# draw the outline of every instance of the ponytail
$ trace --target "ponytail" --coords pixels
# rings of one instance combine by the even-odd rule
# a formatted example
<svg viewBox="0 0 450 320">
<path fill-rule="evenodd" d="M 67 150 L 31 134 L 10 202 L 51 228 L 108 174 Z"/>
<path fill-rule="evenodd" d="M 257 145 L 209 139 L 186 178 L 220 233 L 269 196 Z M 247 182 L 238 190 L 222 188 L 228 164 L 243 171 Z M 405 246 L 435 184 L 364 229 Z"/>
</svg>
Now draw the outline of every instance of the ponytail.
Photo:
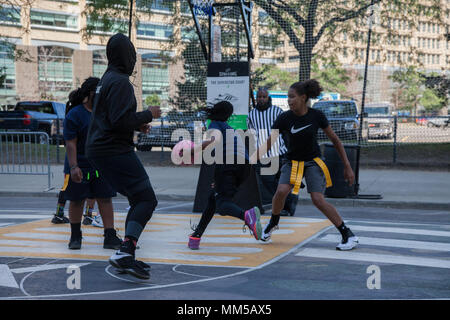
<svg viewBox="0 0 450 320">
<path fill-rule="evenodd" d="M 313 98 L 313 99 L 319 96 L 323 90 L 320 85 L 318 81 L 314 79 L 310 79 L 302 82 L 296 82 L 292 84 L 290 88 L 295 90 L 298 95 L 306 95 L 309 101 L 309 99 Z"/>
<path fill-rule="evenodd" d="M 66 104 L 66 114 L 74 107 L 83 103 L 84 99 L 87 97 L 89 97 L 91 92 L 95 91 L 96 88 L 100 80 L 99 78 L 95 77 L 88 77 L 83 83 L 80 88 L 77 89 L 70 92 L 68 99 L 69 99 L 67 103 Z"/>
</svg>

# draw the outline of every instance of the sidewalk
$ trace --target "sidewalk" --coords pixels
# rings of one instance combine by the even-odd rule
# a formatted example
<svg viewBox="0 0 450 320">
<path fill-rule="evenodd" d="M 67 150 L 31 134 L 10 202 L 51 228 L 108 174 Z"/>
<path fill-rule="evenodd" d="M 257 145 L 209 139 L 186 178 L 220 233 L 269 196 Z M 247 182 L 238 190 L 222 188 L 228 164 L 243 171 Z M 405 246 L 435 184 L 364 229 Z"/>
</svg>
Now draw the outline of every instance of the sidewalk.
<svg viewBox="0 0 450 320">
<path fill-rule="evenodd" d="M 382 200 L 358 199 L 340 199 L 326 198 L 329 202 L 339 206 L 370 207 L 383 207 L 446 210 L 450 212 L 450 172 L 374 169 L 360 169 L 360 175 L 359 182 L 360 186 L 359 195 L 382 195 Z M 200 167 L 145 167 L 148 173 L 158 199 L 166 200 L 194 201 Z M 47 191 L 47 176 L 27 175 L 0 175 L 0 196 L 43 196 L 56 197 L 63 182 L 63 165 L 52 165 L 51 190 Z M 305 189 L 301 189 L 299 205 L 312 203 Z"/>
</svg>

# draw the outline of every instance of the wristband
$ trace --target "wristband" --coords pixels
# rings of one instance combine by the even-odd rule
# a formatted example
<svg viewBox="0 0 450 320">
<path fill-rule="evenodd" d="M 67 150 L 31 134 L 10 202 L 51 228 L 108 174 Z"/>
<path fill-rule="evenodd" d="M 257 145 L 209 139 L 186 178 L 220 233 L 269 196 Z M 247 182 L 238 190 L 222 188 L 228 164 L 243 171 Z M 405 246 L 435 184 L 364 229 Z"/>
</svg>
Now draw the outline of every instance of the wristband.
<svg viewBox="0 0 450 320">
<path fill-rule="evenodd" d="M 73 165 L 75 166 L 70 167 L 70 170 L 72 170 L 78 167 L 78 165 Z"/>
</svg>

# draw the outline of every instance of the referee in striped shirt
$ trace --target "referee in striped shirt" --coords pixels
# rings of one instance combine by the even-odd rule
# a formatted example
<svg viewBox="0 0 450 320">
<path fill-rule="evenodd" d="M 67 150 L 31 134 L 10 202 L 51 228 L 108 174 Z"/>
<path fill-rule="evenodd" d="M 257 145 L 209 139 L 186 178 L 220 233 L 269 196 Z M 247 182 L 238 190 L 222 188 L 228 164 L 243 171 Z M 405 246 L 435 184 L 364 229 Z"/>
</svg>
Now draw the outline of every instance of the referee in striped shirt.
<svg viewBox="0 0 450 320">
<path fill-rule="evenodd" d="M 265 142 L 270 135 L 272 125 L 276 119 L 284 111 L 279 107 L 272 105 L 272 101 L 267 88 L 259 88 L 257 94 L 257 103 L 255 108 L 250 111 L 247 121 L 248 129 L 254 129 L 256 132 L 256 140 L 255 138 L 256 147 L 260 147 L 261 143 Z M 272 203 L 272 198 L 275 193 L 277 188 L 280 173 L 279 169 L 276 175 L 260 175 L 261 167 L 268 167 L 272 161 L 279 161 L 279 157 L 283 157 L 287 150 L 287 149 L 281 135 L 278 140 L 263 158 L 270 158 L 269 164 L 265 165 L 259 162 L 255 167 L 259 177 L 258 179 L 262 197 L 262 201 L 264 205 Z M 290 194 L 286 200 L 284 210 L 280 213 L 283 215 L 294 215 L 298 199 L 297 195 Z"/>
</svg>

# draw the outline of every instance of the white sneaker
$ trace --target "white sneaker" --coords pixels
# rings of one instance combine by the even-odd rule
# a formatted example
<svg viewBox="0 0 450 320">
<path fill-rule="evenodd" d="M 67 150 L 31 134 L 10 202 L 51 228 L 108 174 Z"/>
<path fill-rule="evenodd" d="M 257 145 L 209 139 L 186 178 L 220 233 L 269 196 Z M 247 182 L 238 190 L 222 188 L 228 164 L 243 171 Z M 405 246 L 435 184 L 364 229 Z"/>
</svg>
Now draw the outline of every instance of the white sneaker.
<svg viewBox="0 0 450 320">
<path fill-rule="evenodd" d="M 347 251 L 352 249 L 356 247 L 359 241 L 358 237 L 354 236 L 347 238 L 347 242 L 343 243 L 342 242 L 340 243 L 336 246 L 336 250 Z"/>
<path fill-rule="evenodd" d="M 260 240 L 266 242 L 270 240 L 271 236 L 273 231 L 275 231 L 279 229 L 278 225 L 277 225 L 273 227 L 269 230 L 267 230 L 269 223 L 264 227 L 261 238 Z"/>
<path fill-rule="evenodd" d="M 95 227 L 103 228 L 104 226 L 103 227 L 103 222 L 100 214 L 95 215 L 92 219 L 92 221 L 91 225 Z"/>
</svg>

